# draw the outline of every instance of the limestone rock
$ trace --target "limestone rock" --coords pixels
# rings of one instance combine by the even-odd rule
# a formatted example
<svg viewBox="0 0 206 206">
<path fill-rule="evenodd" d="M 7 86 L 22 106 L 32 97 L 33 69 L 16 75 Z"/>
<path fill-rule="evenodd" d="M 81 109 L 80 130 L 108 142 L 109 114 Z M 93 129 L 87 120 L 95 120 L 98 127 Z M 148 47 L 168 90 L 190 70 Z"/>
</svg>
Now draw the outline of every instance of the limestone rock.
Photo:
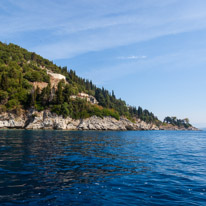
<svg viewBox="0 0 206 206">
<path fill-rule="evenodd" d="M 0 114 L 0 128 L 14 128 L 37 129 L 46 129 L 69 130 L 151 130 L 168 129 L 173 130 L 184 129 L 175 127 L 171 128 L 166 128 L 162 126 L 159 127 L 153 124 L 149 124 L 145 122 L 138 119 L 137 118 L 135 122 L 131 122 L 131 121 L 123 117 L 121 117 L 119 121 L 111 117 L 106 117 L 100 118 L 102 117 L 93 116 L 87 119 L 75 120 L 69 117 L 65 118 L 52 113 L 48 110 L 43 111 L 39 112 L 33 109 L 27 110 L 29 111 L 24 111 L 21 115 L 17 115 L 12 113 L 4 113 Z M 197 130 L 196 128 L 192 127 L 187 130 Z"/>
</svg>

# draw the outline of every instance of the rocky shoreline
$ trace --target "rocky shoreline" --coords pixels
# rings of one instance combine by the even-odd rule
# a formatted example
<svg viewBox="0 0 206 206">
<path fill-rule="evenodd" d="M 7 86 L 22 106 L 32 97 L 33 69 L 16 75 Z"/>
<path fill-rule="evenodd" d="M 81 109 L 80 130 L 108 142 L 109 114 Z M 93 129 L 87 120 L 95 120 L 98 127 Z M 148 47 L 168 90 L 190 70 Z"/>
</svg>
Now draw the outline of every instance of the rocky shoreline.
<svg viewBox="0 0 206 206">
<path fill-rule="evenodd" d="M 134 123 L 122 116 L 119 121 L 111 117 L 103 117 L 103 118 L 95 116 L 85 119 L 81 119 L 75 120 L 69 117 L 65 118 L 61 116 L 54 114 L 47 110 L 40 112 L 33 110 L 28 110 L 30 111 L 25 111 L 18 115 L 13 113 L 0 113 L 0 128 L 17 129 L 29 129 L 33 130 L 40 129 L 68 130 L 112 130 L 116 131 L 120 130 L 124 131 L 129 130 L 198 130 L 193 127 L 187 129 L 183 128 L 159 126 L 159 127 L 153 124 L 149 124 L 145 122 L 138 119 Z"/>
</svg>

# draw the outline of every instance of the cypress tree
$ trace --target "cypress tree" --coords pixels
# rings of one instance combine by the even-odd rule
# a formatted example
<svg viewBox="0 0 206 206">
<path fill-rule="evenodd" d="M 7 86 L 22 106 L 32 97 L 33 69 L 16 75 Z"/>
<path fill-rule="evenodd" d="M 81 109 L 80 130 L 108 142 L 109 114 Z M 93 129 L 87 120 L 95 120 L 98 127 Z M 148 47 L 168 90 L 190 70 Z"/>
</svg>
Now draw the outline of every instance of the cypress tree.
<svg viewBox="0 0 206 206">
<path fill-rule="evenodd" d="M 62 84 L 61 80 L 58 84 L 56 95 L 57 97 L 57 104 L 62 104 L 63 102 L 63 92 L 62 88 Z"/>
</svg>

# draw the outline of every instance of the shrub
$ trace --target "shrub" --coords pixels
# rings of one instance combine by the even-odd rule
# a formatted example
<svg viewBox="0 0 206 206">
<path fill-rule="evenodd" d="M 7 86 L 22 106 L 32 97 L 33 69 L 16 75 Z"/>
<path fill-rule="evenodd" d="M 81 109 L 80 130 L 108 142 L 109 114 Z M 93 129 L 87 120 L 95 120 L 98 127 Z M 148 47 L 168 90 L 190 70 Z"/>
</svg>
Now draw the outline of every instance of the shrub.
<svg viewBox="0 0 206 206">
<path fill-rule="evenodd" d="M 10 110 L 14 108 L 20 104 L 18 100 L 16 99 L 12 99 L 8 101 L 6 105 L 6 107 Z"/>
<path fill-rule="evenodd" d="M 0 102 L 1 104 L 5 104 L 7 102 L 8 98 L 8 93 L 6 91 L 0 90 Z"/>
</svg>

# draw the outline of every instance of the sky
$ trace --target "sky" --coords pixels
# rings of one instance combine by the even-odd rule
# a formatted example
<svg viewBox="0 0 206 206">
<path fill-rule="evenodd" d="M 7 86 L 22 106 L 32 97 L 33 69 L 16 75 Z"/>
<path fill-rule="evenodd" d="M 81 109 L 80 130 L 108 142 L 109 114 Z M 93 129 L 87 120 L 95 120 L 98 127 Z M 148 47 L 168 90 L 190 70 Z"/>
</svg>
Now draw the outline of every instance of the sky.
<svg viewBox="0 0 206 206">
<path fill-rule="evenodd" d="M 161 120 L 168 116 L 175 116 L 179 118 L 189 117 L 191 123 L 198 127 L 206 127 L 206 97 L 205 93 L 206 83 L 206 0 L 200 0 L 102 0 L 0 0 L 0 41 L 7 43 L 15 43 L 22 47 L 35 52 L 61 66 L 65 66 L 76 71 L 79 76 L 93 81 L 97 86 L 106 88 L 110 91 L 114 90 L 117 97 L 125 100 L 128 104 L 136 107 L 140 106 L 151 111 Z"/>
</svg>

